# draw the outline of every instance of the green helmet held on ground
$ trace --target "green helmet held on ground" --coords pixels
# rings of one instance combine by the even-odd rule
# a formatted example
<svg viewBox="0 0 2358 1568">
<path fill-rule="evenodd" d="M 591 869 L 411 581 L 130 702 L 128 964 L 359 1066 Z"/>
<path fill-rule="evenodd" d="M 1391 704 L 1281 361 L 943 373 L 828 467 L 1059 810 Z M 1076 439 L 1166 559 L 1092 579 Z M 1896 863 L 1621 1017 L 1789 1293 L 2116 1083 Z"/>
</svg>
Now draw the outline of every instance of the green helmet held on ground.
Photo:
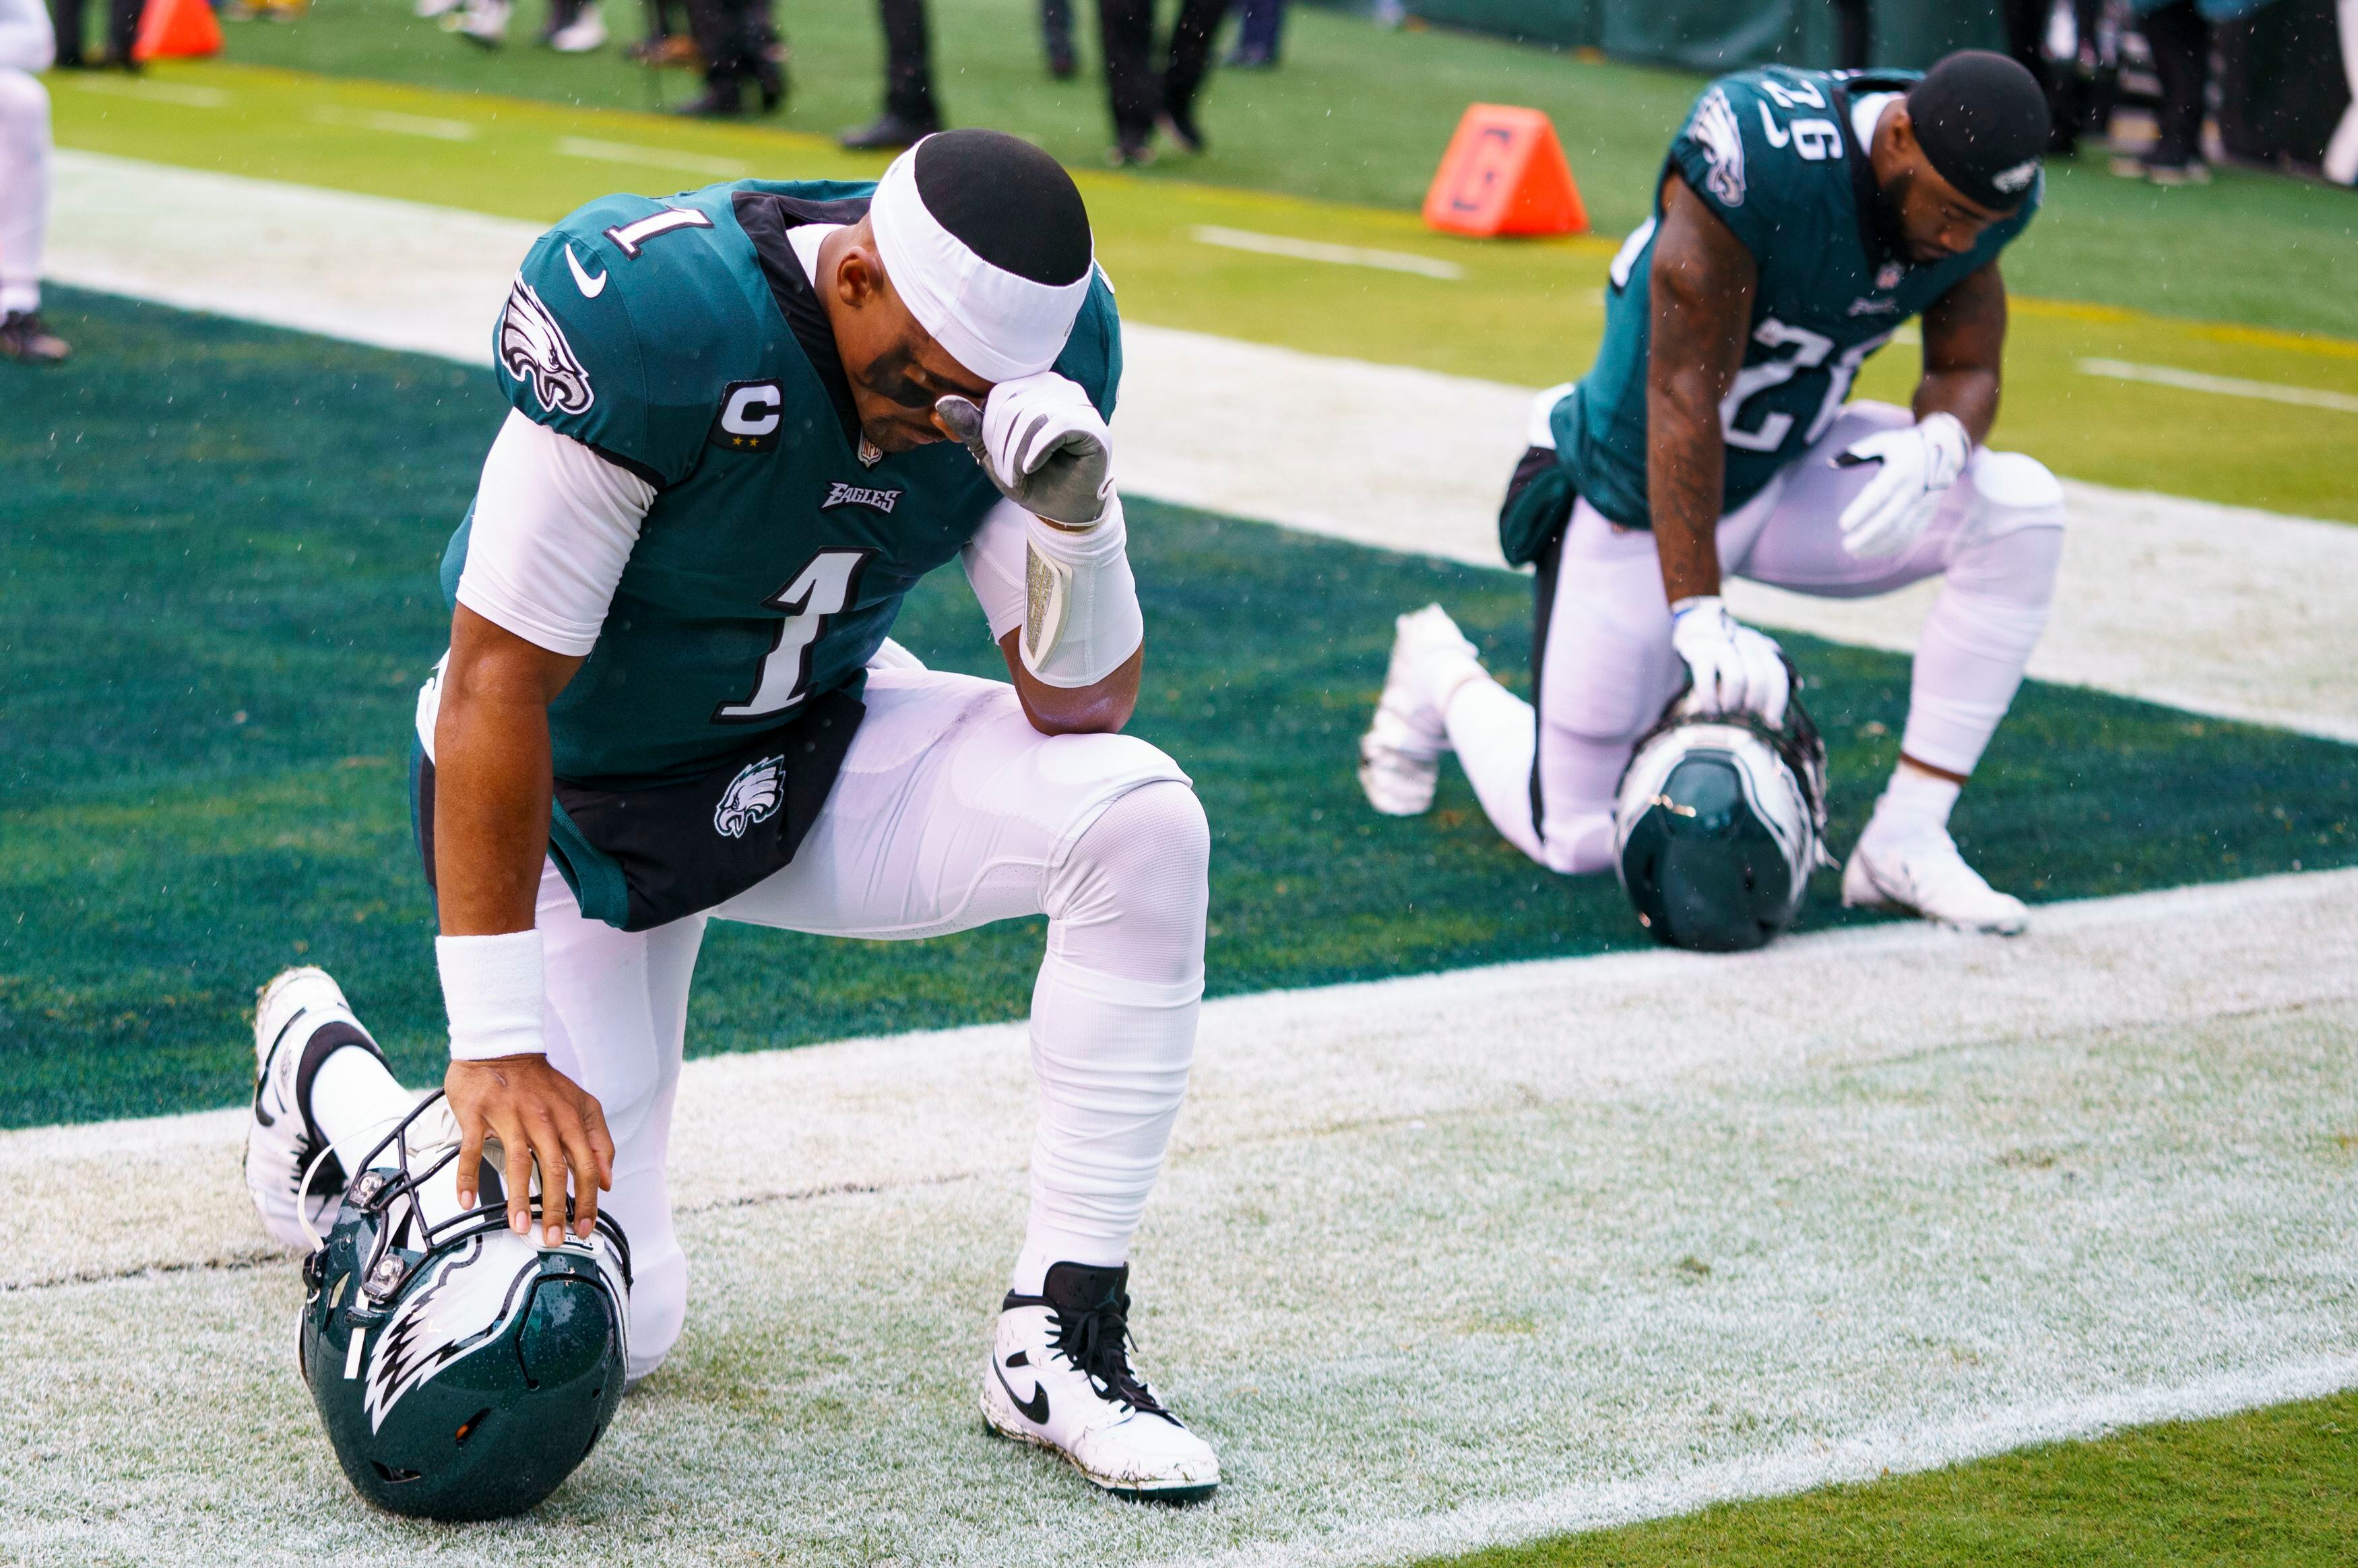
<svg viewBox="0 0 2358 1568">
<path fill-rule="evenodd" d="M 450 1520 L 495 1519 L 533 1509 L 580 1465 L 607 1427 L 623 1391 L 631 1261 L 622 1229 L 601 1211 L 591 1237 L 548 1249 L 509 1229 L 493 1159 L 485 1160 L 480 1206 L 461 1210 L 450 1196 L 457 1133 L 438 1094 L 430 1097 L 370 1154 L 345 1193 L 325 1242 L 307 1258 L 299 1350 L 301 1368 L 344 1473 L 365 1499 L 391 1513 Z"/>
<path fill-rule="evenodd" d="M 1736 951 L 1762 947 L 1790 925 L 1803 903 L 1810 874 L 1823 863 L 1825 752 L 1823 740 L 1799 700 L 1800 678 L 1794 675 L 1782 728 L 1771 727 L 1754 714 L 1703 715 L 1681 712 L 1684 694 L 1635 748 L 1617 791 L 1615 850 L 1617 871 L 1645 927 L 1663 944 L 1705 951 Z"/>
</svg>

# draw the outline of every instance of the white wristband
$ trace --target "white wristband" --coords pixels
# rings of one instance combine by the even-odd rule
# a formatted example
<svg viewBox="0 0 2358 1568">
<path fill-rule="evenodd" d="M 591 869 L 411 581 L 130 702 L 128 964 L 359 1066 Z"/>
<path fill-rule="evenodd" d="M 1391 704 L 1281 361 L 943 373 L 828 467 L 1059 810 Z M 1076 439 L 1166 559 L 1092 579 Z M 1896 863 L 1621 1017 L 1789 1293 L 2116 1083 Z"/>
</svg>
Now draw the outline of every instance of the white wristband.
<svg viewBox="0 0 2358 1568">
<path fill-rule="evenodd" d="M 1143 623 L 1131 569 L 1126 556 L 1126 526 L 1119 496 L 1113 496 L 1098 522 L 1082 530 L 1059 527 L 1033 516 L 1029 522 L 1026 567 L 1027 590 L 1026 614 L 1019 647 L 1026 669 L 1045 685 L 1068 689 L 1090 686 L 1116 671 L 1142 643 Z"/>
<path fill-rule="evenodd" d="M 453 1060 L 478 1060 L 545 1052 L 544 1021 L 545 1011 L 543 939 L 537 929 L 503 935 L 436 937 L 436 954 L 449 1023 L 449 1051 Z"/>
</svg>

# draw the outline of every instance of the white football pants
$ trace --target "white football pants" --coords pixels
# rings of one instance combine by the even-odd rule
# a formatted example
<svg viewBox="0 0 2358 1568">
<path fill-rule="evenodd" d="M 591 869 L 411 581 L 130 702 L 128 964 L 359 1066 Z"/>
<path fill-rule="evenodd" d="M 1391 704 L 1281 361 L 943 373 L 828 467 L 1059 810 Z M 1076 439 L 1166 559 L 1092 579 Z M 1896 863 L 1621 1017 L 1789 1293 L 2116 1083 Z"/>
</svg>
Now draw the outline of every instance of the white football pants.
<svg viewBox="0 0 2358 1568">
<path fill-rule="evenodd" d="M 1152 744 L 1123 735 L 1044 736 L 1030 726 L 1011 685 L 927 670 L 871 669 L 864 719 L 826 806 L 789 866 L 713 911 L 635 935 L 585 918 L 554 866 L 545 870 L 536 918 L 545 946 L 548 1060 L 600 1099 L 616 1145 L 613 1189 L 600 1204 L 622 1224 L 633 1258 L 630 1377 L 652 1372 L 679 1336 L 687 1305 L 687 1261 L 675 1232 L 665 1172 L 692 972 L 708 918 L 838 936 L 911 940 L 1044 913 L 1050 921 L 1030 1020 L 1031 1054 L 1042 1102 L 1031 1161 L 1032 1214 L 1013 1282 L 1035 1293 L 1050 1263 L 1121 1264 L 1158 1174 L 1188 1076 L 1203 988 L 1209 831 L 1185 773 Z M 311 1109 L 341 1154 L 350 1127 L 359 1152 L 412 1102 L 380 1074 L 375 1106 L 325 1104 L 323 1069 Z"/>
<path fill-rule="evenodd" d="M 1832 457 L 1874 432 L 1913 423 L 1909 412 L 1884 403 L 1849 404 L 1825 434 L 1753 499 L 1721 520 L 1716 539 L 1723 573 L 1805 593 L 1840 598 L 1882 595 L 1934 575 L 1945 579 L 1916 648 L 1904 754 L 1951 773 L 1970 774 L 2010 704 L 2047 619 L 2061 555 L 2063 513 L 2061 487 L 2041 464 L 2024 455 L 1977 449 L 1922 538 L 1900 554 L 1861 560 L 1844 549 L 1836 518 L 1875 470 L 1833 468 Z M 1542 865 L 1574 875 L 1611 866 L 1615 793 L 1637 740 L 1658 720 L 1686 676 L 1671 640 L 1671 619 L 1652 533 L 1616 526 L 1582 500 L 1564 534 L 1540 676 L 1540 711 L 1490 679 L 1467 680 L 1448 701 L 1448 736 L 1487 813 L 1504 837 Z M 1534 746 L 1545 833 L 1533 827 Z"/>
<path fill-rule="evenodd" d="M 48 70 L 54 60 L 54 34 L 42 0 L 0 0 L 0 313 L 37 310 L 52 187 L 49 95 L 35 73 Z"/>
</svg>

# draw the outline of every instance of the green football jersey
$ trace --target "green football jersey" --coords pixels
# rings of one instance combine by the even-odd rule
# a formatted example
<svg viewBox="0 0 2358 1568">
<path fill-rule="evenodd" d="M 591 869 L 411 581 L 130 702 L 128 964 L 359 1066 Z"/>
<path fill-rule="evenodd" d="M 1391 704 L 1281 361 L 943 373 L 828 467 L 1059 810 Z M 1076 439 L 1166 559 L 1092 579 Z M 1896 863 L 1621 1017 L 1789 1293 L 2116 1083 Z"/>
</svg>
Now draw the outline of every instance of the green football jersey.
<svg viewBox="0 0 2358 1568">
<path fill-rule="evenodd" d="M 855 222 L 866 213 L 872 184 L 739 180 L 659 200 L 621 194 L 584 206 L 541 237 L 525 260 L 495 332 L 494 353 L 501 390 L 517 410 L 637 474 L 656 489 L 592 652 L 550 709 L 554 768 L 558 778 L 622 790 L 688 778 L 797 719 L 815 693 L 858 688 L 910 588 L 957 555 L 1001 497 L 967 449 L 951 441 L 884 455 L 864 441 L 826 315 L 786 236 L 798 224 Z M 1110 416 L 1120 369 L 1119 323 L 1109 286 L 1098 275 L 1057 366 Z M 445 595 L 454 602 L 473 518 L 454 535 L 441 568 Z"/>
<path fill-rule="evenodd" d="M 2030 222 L 2044 187 L 2034 181 L 2018 211 L 1985 229 L 1971 252 L 1936 264 L 1912 265 L 1879 232 L 1876 183 L 1851 120 L 1853 101 L 1868 94 L 1906 91 L 1916 74 L 1829 72 L 1771 67 L 1728 75 L 1709 85 L 1670 149 L 1662 176 L 1677 172 L 1752 254 L 1758 276 L 1745 359 L 1721 409 L 1725 448 L 1723 513 L 1738 508 L 1821 435 L 1837 415 L 1861 366 L 1897 330 L 1999 254 Z M 1659 178 L 1654 214 L 1628 237 L 1611 265 L 1605 334 L 1593 369 L 1551 414 L 1559 459 L 1583 498 L 1613 522 L 1647 527 L 1647 374 L 1650 336 L 1650 265 L 1661 211 Z"/>
</svg>

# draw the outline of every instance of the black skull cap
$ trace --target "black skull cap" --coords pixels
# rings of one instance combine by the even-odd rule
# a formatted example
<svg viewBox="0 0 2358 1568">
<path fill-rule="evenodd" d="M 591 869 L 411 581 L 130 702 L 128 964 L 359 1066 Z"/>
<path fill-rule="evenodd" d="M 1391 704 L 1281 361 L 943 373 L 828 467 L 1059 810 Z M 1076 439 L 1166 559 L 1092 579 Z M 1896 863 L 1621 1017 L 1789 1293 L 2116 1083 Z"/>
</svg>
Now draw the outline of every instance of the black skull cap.
<svg viewBox="0 0 2358 1568">
<path fill-rule="evenodd" d="M 1093 261 L 1093 244 L 1085 204 L 1069 174 L 1048 154 L 1022 138 L 994 130 L 968 127 L 926 136 L 915 149 L 914 173 L 918 196 L 932 217 L 985 263 L 1029 281 L 1053 287 L 1066 287 L 1086 276 Z"/>
<path fill-rule="evenodd" d="M 2043 89 L 2027 68 L 2005 55 L 1981 50 L 1959 50 L 1942 58 L 1907 93 L 1907 103 L 1916 138 L 1934 169 L 1966 200 L 1994 211 L 2009 211 L 2020 206 L 2036 182 L 2050 132 L 2050 114 Z"/>
</svg>

